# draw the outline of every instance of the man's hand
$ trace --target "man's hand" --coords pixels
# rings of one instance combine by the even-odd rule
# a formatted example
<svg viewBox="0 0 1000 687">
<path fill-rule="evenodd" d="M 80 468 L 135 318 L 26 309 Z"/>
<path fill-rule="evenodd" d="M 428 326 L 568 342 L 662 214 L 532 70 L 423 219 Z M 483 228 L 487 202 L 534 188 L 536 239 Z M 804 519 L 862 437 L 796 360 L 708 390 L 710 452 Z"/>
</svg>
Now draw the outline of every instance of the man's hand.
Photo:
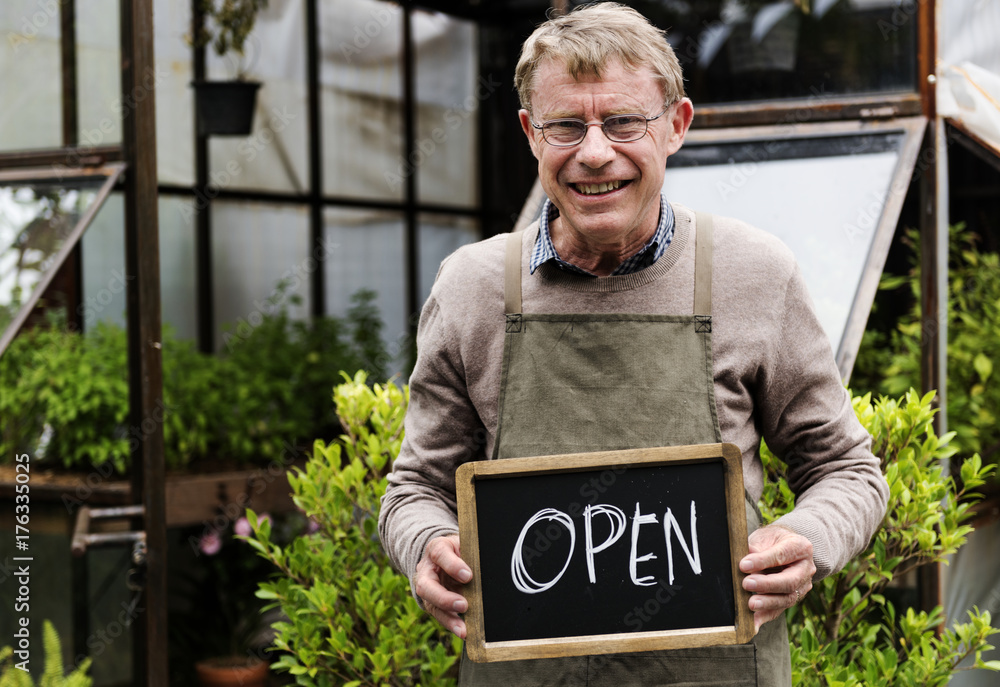
<svg viewBox="0 0 1000 687">
<path fill-rule="evenodd" d="M 428 544 L 422 557 L 417 566 L 415 576 L 415 589 L 418 596 L 423 602 L 425 609 L 445 627 L 463 640 L 466 636 L 466 626 L 459 614 L 468 611 L 468 603 L 460 592 L 463 585 L 472 579 L 472 573 L 469 567 L 460 557 L 459 535 L 433 538 Z"/>
<path fill-rule="evenodd" d="M 749 607 L 754 613 L 755 631 L 759 630 L 763 624 L 779 616 L 783 610 L 797 604 L 812 587 L 812 578 L 816 571 L 811 542 L 804 537 L 778 525 L 771 525 L 754 531 L 749 537 L 749 554 L 740 561 L 740 570 L 748 574 L 743 581 L 743 588 L 753 594 L 749 601 Z"/>
</svg>

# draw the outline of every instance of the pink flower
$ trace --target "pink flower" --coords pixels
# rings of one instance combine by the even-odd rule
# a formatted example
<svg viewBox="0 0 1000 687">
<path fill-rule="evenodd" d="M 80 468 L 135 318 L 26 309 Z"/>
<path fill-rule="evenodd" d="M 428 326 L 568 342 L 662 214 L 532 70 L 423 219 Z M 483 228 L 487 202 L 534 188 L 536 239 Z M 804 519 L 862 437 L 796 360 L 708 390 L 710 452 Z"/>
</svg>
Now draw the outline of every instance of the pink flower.
<svg viewBox="0 0 1000 687">
<path fill-rule="evenodd" d="M 199 549 L 206 555 L 212 556 L 219 552 L 222 546 L 222 542 L 217 531 L 213 529 L 208 531 L 203 534 L 199 542 Z"/>
<path fill-rule="evenodd" d="M 250 536 L 252 533 L 251 525 L 246 517 L 240 517 L 234 525 L 234 534 L 241 536 Z"/>
<path fill-rule="evenodd" d="M 311 534 L 319 531 L 321 526 L 319 522 L 313 518 L 309 518 L 308 523 L 306 529 L 306 533 Z"/>
</svg>

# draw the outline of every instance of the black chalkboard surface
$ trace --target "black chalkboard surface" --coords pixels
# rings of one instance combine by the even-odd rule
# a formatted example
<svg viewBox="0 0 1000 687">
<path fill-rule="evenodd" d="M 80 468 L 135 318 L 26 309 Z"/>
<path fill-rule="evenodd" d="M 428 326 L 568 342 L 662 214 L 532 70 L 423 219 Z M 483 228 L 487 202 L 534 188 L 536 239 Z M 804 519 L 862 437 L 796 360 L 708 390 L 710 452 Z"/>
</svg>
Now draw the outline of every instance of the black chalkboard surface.
<svg viewBox="0 0 1000 687">
<path fill-rule="evenodd" d="M 753 626 L 737 563 L 747 552 L 747 532 L 739 449 L 729 443 L 477 462 L 464 465 L 456 473 L 462 554 L 475 573 L 465 592 L 469 600 L 467 650 L 473 661 L 494 661 L 743 643 L 752 638 Z"/>
</svg>

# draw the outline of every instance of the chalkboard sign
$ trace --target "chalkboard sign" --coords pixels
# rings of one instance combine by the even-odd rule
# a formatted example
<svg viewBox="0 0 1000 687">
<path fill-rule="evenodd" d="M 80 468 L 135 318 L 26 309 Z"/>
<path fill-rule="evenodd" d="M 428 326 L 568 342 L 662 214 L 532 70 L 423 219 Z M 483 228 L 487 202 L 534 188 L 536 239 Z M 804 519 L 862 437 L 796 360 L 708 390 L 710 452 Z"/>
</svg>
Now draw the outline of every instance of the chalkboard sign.
<svg viewBox="0 0 1000 687">
<path fill-rule="evenodd" d="M 472 462 L 461 466 L 456 475 L 462 557 L 472 566 L 474 577 L 464 590 L 469 601 L 466 648 L 471 660 L 483 662 L 681 648 L 749 642 L 753 635 L 753 623 L 737 562 L 747 553 L 747 530 L 740 451 L 730 443 Z"/>
</svg>

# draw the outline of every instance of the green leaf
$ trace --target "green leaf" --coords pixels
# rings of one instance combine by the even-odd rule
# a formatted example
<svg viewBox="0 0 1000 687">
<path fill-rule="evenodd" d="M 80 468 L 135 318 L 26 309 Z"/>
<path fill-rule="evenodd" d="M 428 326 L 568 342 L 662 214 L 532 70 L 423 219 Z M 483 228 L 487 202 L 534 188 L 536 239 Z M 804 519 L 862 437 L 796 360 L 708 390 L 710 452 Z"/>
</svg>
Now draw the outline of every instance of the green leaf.
<svg viewBox="0 0 1000 687">
<path fill-rule="evenodd" d="M 991 375 L 993 370 L 993 363 L 984 353 L 978 353 L 973 361 L 973 365 L 981 380 L 985 383 Z"/>
</svg>

